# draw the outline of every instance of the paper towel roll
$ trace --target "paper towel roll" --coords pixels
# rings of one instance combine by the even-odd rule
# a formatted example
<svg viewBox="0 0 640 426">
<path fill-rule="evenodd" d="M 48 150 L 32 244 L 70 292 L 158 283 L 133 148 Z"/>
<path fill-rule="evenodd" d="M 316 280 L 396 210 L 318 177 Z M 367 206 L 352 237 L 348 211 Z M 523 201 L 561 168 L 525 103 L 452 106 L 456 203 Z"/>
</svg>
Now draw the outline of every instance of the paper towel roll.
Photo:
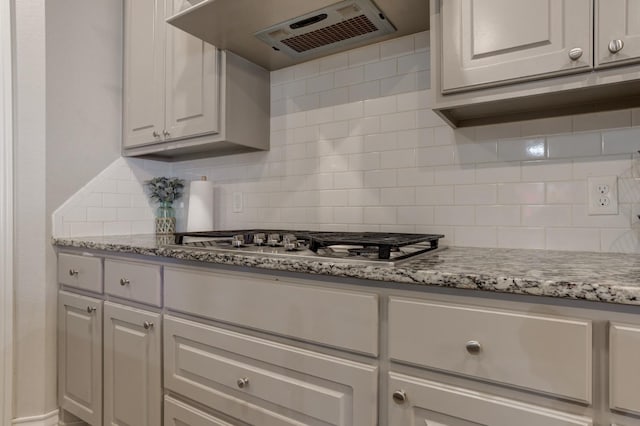
<svg viewBox="0 0 640 426">
<path fill-rule="evenodd" d="M 206 180 L 204 176 L 202 180 L 190 182 L 187 227 L 187 232 L 210 231 L 214 229 L 214 188 L 213 183 Z"/>
</svg>

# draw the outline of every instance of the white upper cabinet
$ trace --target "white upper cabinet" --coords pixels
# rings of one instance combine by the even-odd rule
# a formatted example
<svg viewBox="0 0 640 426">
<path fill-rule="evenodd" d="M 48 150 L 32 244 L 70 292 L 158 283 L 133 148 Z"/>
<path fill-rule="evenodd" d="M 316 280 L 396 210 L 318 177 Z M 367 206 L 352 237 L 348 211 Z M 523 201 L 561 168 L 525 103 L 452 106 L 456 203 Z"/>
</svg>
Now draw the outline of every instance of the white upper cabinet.
<svg viewBox="0 0 640 426">
<path fill-rule="evenodd" d="M 162 1 L 150 0 L 125 1 L 125 23 L 124 32 L 125 36 L 124 51 L 125 58 L 124 79 L 124 132 L 123 143 L 124 147 L 131 147 L 160 141 L 164 125 L 164 9 Z"/>
<path fill-rule="evenodd" d="M 592 29 L 591 21 L 592 9 L 590 0 L 448 0 L 441 2 L 442 28 L 442 89 L 443 93 L 531 79 L 586 71 L 592 68 L 592 53 L 591 49 Z"/>
<path fill-rule="evenodd" d="M 165 19 L 184 8 L 185 0 L 125 0 L 125 16 L 124 39 L 125 48 L 124 75 L 124 98 L 123 149 L 126 156 L 143 156 L 171 160 L 269 149 L 269 101 L 270 91 L 268 71 L 238 57 L 229 52 L 225 52 L 166 23 Z"/>
<path fill-rule="evenodd" d="M 596 0 L 596 21 L 596 67 L 622 64 L 628 64 L 640 61 L 640 1 L 634 0 Z"/>
</svg>

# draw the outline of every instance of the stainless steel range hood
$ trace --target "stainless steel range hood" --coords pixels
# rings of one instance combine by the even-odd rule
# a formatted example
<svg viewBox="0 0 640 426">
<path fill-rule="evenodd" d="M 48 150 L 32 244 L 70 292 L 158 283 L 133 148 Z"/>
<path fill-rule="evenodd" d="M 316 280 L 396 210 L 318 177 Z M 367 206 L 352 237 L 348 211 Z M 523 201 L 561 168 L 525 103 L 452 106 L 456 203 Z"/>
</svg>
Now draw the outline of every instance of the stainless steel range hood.
<svg viewBox="0 0 640 426">
<path fill-rule="evenodd" d="M 279 69 L 298 63 L 365 45 L 426 30 L 429 26 L 429 8 L 427 0 L 375 0 L 375 4 L 368 0 L 204 0 L 170 17 L 167 22 L 222 49 L 229 50 L 269 70 Z"/>
</svg>

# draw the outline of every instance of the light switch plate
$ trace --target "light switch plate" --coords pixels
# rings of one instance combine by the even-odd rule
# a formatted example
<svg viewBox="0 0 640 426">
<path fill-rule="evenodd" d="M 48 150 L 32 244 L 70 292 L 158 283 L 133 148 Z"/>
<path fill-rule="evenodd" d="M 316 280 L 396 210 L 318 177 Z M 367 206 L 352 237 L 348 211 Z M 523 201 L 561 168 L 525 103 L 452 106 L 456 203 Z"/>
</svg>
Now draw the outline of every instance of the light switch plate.
<svg viewBox="0 0 640 426">
<path fill-rule="evenodd" d="M 239 213 L 243 211 L 243 196 L 242 192 L 235 192 L 231 195 L 233 196 L 232 205 L 232 212 L 235 213 Z"/>
</svg>

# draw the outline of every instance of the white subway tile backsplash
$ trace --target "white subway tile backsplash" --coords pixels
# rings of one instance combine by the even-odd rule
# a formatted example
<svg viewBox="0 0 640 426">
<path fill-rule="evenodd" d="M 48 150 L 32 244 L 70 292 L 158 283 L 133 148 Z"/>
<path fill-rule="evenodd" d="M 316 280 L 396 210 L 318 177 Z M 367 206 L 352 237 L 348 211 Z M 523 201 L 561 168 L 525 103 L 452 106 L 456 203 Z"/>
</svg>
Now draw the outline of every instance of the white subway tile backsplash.
<svg viewBox="0 0 640 426">
<path fill-rule="evenodd" d="M 498 247 L 503 248 L 543 249 L 546 247 L 545 228 L 511 227 L 499 227 L 497 231 L 498 235 Z"/>
<path fill-rule="evenodd" d="M 602 151 L 602 138 L 600 133 L 580 133 L 576 134 L 547 137 L 549 158 L 570 158 L 601 155 Z"/>
<path fill-rule="evenodd" d="M 543 204 L 545 201 L 545 183 L 504 183 L 497 186 L 498 192 L 498 204 Z"/>
<path fill-rule="evenodd" d="M 396 224 L 397 220 L 397 212 L 395 207 L 364 207 L 364 224 L 378 224 L 382 225 L 389 224 Z"/>
<path fill-rule="evenodd" d="M 495 204 L 497 200 L 497 186 L 494 184 L 477 184 L 475 185 L 456 185 L 454 191 L 454 196 L 455 204 L 460 205 L 472 205 Z"/>
<path fill-rule="evenodd" d="M 459 246 L 476 247 L 497 247 L 497 241 L 496 228 L 490 227 L 482 227 L 464 226 L 464 227 L 455 227 L 455 244 Z"/>
<path fill-rule="evenodd" d="M 388 151 L 384 153 L 381 157 L 380 168 L 385 169 L 399 169 L 398 172 L 400 172 L 404 169 L 414 167 L 416 162 L 416 157 L 414 149 L 409 149 L 407 150 L 398 150 Z"/>
<path fill-rule="evenodd" d="M 529 227 L 536 226 L 550 227 L 559 226 L 570 226 L 572 222 L 571 217 L 572 213 L 571 206 L 567 205 L 524 205 L 521 207 L 522 211 L 522 224 Z"/>
<path fill-rule="evenodd" d="M 134 159 L 120 159 L 106 169 L 57 210 L 53 218 L 54 235 L 105 235 L 154 232 L 154 207 L 143 190 L 144 181 L 154 176 L 178 176 L 191 180 L 205 174 L 217 187 L 216 228 L 259 227 L 356 231 L 425 232 L 446 234 L 442 244 L 490 247 L 603 251 L 640 253 L 637 215 L 640 211 L 640 154 L 640 129 L 640 109 L 543 119 L 452 130 L 431 108 L 434 97 L 430 90 L 429 32 L 424 32 L 321 58 L 271 73 L 271 150 L 173 163 Z M 588 216 L 586 206 L 586 180 L 588 176 L 619 176 L 620 214 L 607 216 Z M 243 213 L 231 213 L 232 193 L 242 191 L 245 204 Z M 185 230 L 185 202 L 176 203 L 178 230 Z"/>
<path fill-rule="evenodd" d="M 546 244 L 545 248 L 552 250 L 583 251 L 599 251 L 601 246 L 600 237 L 600 232 L 598 229 L 584 228 L 546 228 Z"/>
<path fill-rule="evenodd" d="M 610 154 L 630 154 L 638 152 L 640 149 L 640 128 L 630 128 L 630 129 L 611 131 L 606 131 L 602 133 L 603 145 L 603 154 L 607 155 Z"/>
<path fill-rule="evenodd" d="M 396 206 L 405 205 L 415 205 L 415 198 L 416 200 L 415 192 L 415 188 L 411 187 L 402 188 L 397 187 L 393 188 L 385 188 L 381 189 L 381 204 L 384 205 Z"/>
<path fill-rule="evenodd" d="M 571 179 L 573 168 L 572 161 L 529 161 L 522 163 L 522 181 L 554 181 Z"/>
<path fill-rule="evenodd" d="M 414 37 L 412 34 L 407 36 L 401 37 L 380 43 L 380 55 L 381 59 L 400 56 L 409 54 L 413 54 L 415 50 Z"/>
<path fill-rule="evenodd" d="M 416 165 L 421 167 L 428 166 L 437 166 L 453 164 L 455 148 L 452 146 L 434 146 L 436 147 L 420 148 L 416 149 Z"/>
<path fill-rule="evenodd" d="M 432 225 L 434 221 L 434 211 L 433 207 L 425 206 L 420 207 L 416 206 L 397 207 L 397 219 L 399 224 L 408 225 Z"/>
<path fill-rule="evenodd" d="M 408 73 L 395 76 L 384 78 L 380 80 L 380 92 L 381 96 L 385 96 L 401 94 L 418 90 L 417 73 Z"/>
<path fill-rule="evenodd" d="M 471 206 L 434 206 L 434 225 L 463 225 L 467 226 L 475 224 L 475 208 Z"/>
<path fill-rule="evenodd" d="M 526 139 L 504 140 L 498 141 L 498 159 L 502 161 L 531 160 L 542 159 L 546 157 L 546 140 L 538 137 L 533 139 Z"/>
<path fill-rule="evenodd" d="M 521 207 L 518 205 L 481 205 L 476 207 L 476 225 L 493 226 L 519 226 L 521 223 Z"/>
<path fill-rule="evenodd" d="M 631 110 L 622 110 L 618 111 L 610 111 L 577 115 L 573 116 L 573 132 L 592 131 L 607 129 L 627 127 L 631 126 Z"/>
<path fill-rule="evenodd" d="M 416 187 L 416 205 L 450 205 L 454 204 L 454 187 L 450 185 L 443 185 L 441 186 L 428 186 Z"/>
</svg>

